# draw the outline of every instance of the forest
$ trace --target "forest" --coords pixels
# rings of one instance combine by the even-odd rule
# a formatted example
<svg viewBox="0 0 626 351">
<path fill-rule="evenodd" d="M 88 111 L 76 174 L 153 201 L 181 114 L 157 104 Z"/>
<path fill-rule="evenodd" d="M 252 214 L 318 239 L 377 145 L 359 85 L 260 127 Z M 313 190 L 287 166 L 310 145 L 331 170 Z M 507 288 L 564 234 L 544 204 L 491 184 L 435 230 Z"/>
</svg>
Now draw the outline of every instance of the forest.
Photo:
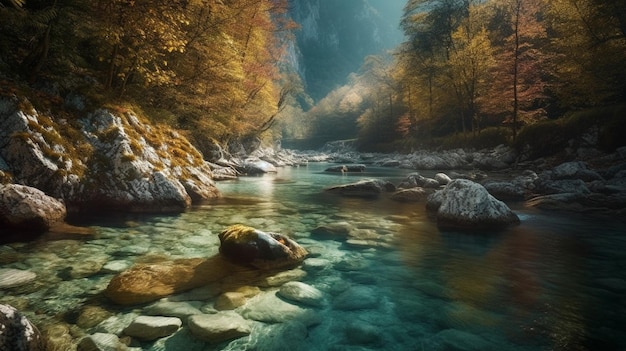
<svg viewBox="0 0 626 351">
<path fill-rule="evenodd" d="M 399 24 L 405 35 L 405 41 L 392 51 L 366 57 L 360 70 L 347 77 L 347 83 L 316 101 L 307 95 L 307 87 L 287 59 L 299 26 L 289 16 L 289 0 L 4 0 L 0 2 L 0 78 L 4 90 L 10 91 L 29 86 L 49 95 L 32 103 L 55 105 L 55 97 L 77 94 L 85 99 L 86 106 L 137 110 L 156 123 L 164 123 L 179 129 L 200 148 L 211 139 L 222 142 L 255 136 L 272 142 L 283 138 L 321 141 L 356 138 L 361 150 L 406 151 L 422 147 L 474 147 L 510 144 L 544 135 L 546 147 L 557 147 L 553 131 L 579 128 L 563 122 L 565 118 L 586 111 L 576 122 L 585 125 L 603 117 L 605 148 L 615 148 L 626 125 L 622 118 L 626 93 L 626 2 L 606 0 L 408 0 Z"/>
<path fill-rule="evenodd" d="M 348 83 L 332 92 L 309 110 L 300 115 L 301 121 L 310 123 L 308 131 L 315 135 L 324 135 L 334 128 L 338 132 L 329 139 L 358 137 L 357 142 L 362 150 L 392 151 L 431 147 L 491 147 L 501 144 L 545 143 L 539 149 L 561 148 L 568 139 L 568 133 L 579 133 L 593 123 L 605 124 L 601 137 L 607 150 L 619 145 L 626 125 L 623 118 L 626 76 L 626 1 L 564 0 L 556 1 L 534 0 L 411 0 L 405 5 L 401 25 L 407 40 L 390 53 L 366 57 L 360 72 L 351 76 Z M 359 134 L 349 134 L 357 128 Z"/>
</svg>

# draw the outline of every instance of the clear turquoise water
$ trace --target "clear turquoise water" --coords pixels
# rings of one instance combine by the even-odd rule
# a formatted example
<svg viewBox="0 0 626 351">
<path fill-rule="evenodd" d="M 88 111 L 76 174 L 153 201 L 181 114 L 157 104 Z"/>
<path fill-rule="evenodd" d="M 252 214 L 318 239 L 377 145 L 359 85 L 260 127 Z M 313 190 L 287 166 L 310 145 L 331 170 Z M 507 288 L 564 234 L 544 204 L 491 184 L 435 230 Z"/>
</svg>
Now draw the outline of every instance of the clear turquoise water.
<svg viewBox="0 0 626 351">
<path fill-rule="evenodd" d="M 626 350 L 626 224 L 608 219 L 597 219 L 525 209 L 521 204 L 510 204 L 522 220 L 521 225 L 498 233 L 472 233 L 440 232 L 425 213 L 424 204 L 397 203 L 384 197 L 374 200 L 343 198 L 324 193 L 324 187 L 355 181 L 365 177 L 381 177 L 397 184 L 410 171 L 369 167 L 366 174 L 343 175 L 323 173 L 326 164 L 311 164 L 307 167 L 280 169 L 278 174 L 244 178 L 217 184 L 225 197 L 176 216 L 131 216 L 112 218 L 83 218 L 80 222 L 93 226 L 99 235 L 91 240 L 42 240 L 32 243 L 0 246 L 0 254 L 16 256 L 17 260 L 0 259 L 0 268 L 27 269 L 38 274 L 37 282 L 26 286 L 0 291 L 0 302 L 19 306 L 35 323 L 74 322 L 83 305 L 97 305 L 119 315 L 133 310 L 110 305 L 100 294 L 114 273 L 98 267 L 113 260 L 127 264 L 154 259 L 210 256 L 218 253 L 217 234 L 228 225 L 242 223 L 264 230 L 288 234 L 318 257 L 329 261 L 329 267 L 309 274 L 301 280 L 323 291 L 329 304 L 317 310 L 321 322 L 304 330 L 288 323 L 281 329 L 259 323 L 251 336 L 218 345 L 209 345 L 195 340 L 183 330 L 168 339 L 140 345 L 145 350 L 265 350 L 290 349 L 313 350 Z M 352 246 L 340 241 L 315 239 L 310 232 L 318 225 L 345 221 L 358 228 L 381 236 L 377 242 L 386 245 Z M 358 308 L 339 307 L 336 303 L 344 291 L 351 287 L 363 288 L 372 296 L 363 296 L 364 303 Z M 83 274 L 74 268 L 77 264 L 86 266 Z"/>
</svg>

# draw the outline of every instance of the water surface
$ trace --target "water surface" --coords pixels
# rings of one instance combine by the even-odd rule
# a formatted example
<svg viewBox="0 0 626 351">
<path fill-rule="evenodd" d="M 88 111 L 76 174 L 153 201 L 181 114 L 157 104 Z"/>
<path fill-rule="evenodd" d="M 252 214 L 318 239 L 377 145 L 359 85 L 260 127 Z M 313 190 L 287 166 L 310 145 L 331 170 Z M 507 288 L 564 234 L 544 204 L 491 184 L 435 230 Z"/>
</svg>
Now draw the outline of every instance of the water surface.
<svg viewBox="0 0 626 351">
<path fill-rule="evenodd" d="M 184 328 L 172 337 L 133 346 L 148 350 L 274 350 L 283 349 L 322 350 L 626 350 L 626 249 L 626 225 L 617 221 L 525 209 L 521 204 L 510 204 L 522 220 L 521 225 L 496 233 L 440 232 L 424 211 L 424 204 L 397 203 L 384 196 L 374 200 L 339 197 L 322 191 L 327 186 L 352 182 L 367 177 L 378 177 L 397 183 L 410 171 L 370 167 L 367 172 L 346 175 L 323 173 L 328 164 L 311 164 L 307 167 L 280 169 L 278 174 L 217 183 L 225 198 L 175 216 L 128 216 L 112 218 L 86 218 L 81 221 L 96 228 L 97 237 L 89 240 L 41 240 L 31 243 L 0 246 L 0 268 L 19 268 L 37 273 L 38 279 L 30 285 L 0 291 L 0 301 L 16 306 L 40 326 L 59 324 L 71 326 L 74 337 L 96 331 L 98 327 L 78 322 L 86 306 L 96 306 L 116 317 L 141 312 L 141 308 L 123 308 L 112 305 L 100 295 L 115 271 L 135 263 L 190 257 L 208 257 L 218 253 L 218 233 L 229 225 L 240 223 L 289 235 L 312 252 L 312 256 L 329 262 L 327 267 L 309 271 L 302 281 L 323 291 L 328 304 L 315 309 L 321 320 L 316 325 L 304 326 L 296 321 L 273 325 L 258 322 L 250 336 L 218 345 L 209 345 L 194 339 Z M 319 225 L 346 222 L 374 238 L 367 244 L 315 238 L 310 232 Z M 213 300 L 199 302 L 210 307 Z M 355 301 L 344 301 L 350 295 Z"/>
</svg>

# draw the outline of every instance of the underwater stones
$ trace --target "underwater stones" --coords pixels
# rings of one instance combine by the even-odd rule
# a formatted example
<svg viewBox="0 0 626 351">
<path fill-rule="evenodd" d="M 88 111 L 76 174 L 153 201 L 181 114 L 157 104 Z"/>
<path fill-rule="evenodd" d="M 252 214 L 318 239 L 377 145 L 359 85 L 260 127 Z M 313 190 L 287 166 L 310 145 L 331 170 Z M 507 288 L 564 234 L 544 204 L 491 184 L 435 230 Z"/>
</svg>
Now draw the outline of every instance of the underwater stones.
<svg viewBox="0 0 626 351">
<path fill-rule="evenodd" d="M 214 308 L 217 310 L 232 310 L 245 304 L 251 297 L 255 296 L 262 291 L 257 287 L 249 286 L 243 286 L 238 288 L 234 291 L 228 291 L 218 296 L 214 303 Z"/>
<path fill-rule="evenodd" d="M 188 325 L 191 332 L 195 337 L 210 343 L 217 343 L 249 335 L 251 331 L 251 322 L 246 320 L 236 313 L 231 311 L 226 311 L 213 314 L 203 314 L 190 316 L 188 319 Z"/>
<path fill-rule="evenodd" d="M 147 315 L 160 316 L 173 317 L 177 317 L 182 319 L 195 314 L 203 314 L 193 303 L 187 302 L 168 301 L 164 299 L 148 306 L 143 310 Z"/>
<path fill-rule="evenodd" d="M 76 322 L 76 325 L 84 329 L 88 329 L 93 327 L 97 325 L 111 316 L 111 313 L 103 308 L 98 306 L 85 306 L 80 312 Z"/>
<path fill-rule="evenodd" d="M 330 266 L 332 264 L 329 260 L 321 258 L 307 258 L 307 259 L 303 261 L 302 268 L 303 270 L 308 271 L 320 271 Z"/>
<path fill-rule="evenodd" d="M 304 278 L 308 273 L 301 269 L 294 269 L 286 271 L 277 273 L 277 274 L 267 277 L 263 279 L 258 284 L 263 287 L 275 287 L 280 286 L 290 281 L 295 281 Z"/>
<path fill-rule="evenodd" d="M 66 215 L 66 209 L 64 203 L 47 195 L 38 189 L 22 185 L 14 184 L 0 185 L 0 225 L 5 227 L 38 232 L 45 232 L 56 223 L 63 221 Z"/>
<path fill-rule="evenodd" d="M 288 282 L 281 286 L 277 294 L 281 297 L 288 300 L 311 306 L 318 307 L 324 305 L 324 297 L 322 292 L 314 287 L 304 283 L 294 281 L 292 282 Z"/>
<path fill-rule="evenodd" d="M 227 228 L 219 234 L 220 244 L 219 250 L 221 255 L 234 262 L 240 264 L 250 265 L 262 269 L 268 269 L 293 266 L 301 262 L 305 258 L 308 253 L 306 250 L 294 241 L 281 234 L 263 232 L 254 228 L 242 225 L 234 225 Z"/>
<path fill-rule="evenodd" d="M 127 269 L 132 265 L 129 261 L 123 260 L 112 260 L 114 261 L 109 261 L 102 266 L 102 271 L 106 273 L 118 273 L 123 271 Z"/>
<path fill-rule="evenodd" d="M 227 276 L 244 271 L 244 269 L 227 261 L 218 255 L 207 259 L 182 259 L 150 264 L 138 264 L 112 278 L 106 289 L 105 295 L 116 303 L 127 305 L 137 304 L 154 301 L 169 295 L 186 291 L 218 281 Z"/>
<path fill-rule="evenodd" d="M 377 307 L 379 300 L 376 293 L 373 288 L 361 285 L 355 285 L 344 291 L 335 298 L 333 302 L 334 309 L 349 311 L 363 309 L 373 309 Z"/>
<path fill-rule="evenodd" d="M 77 351 L 114 351 L 123 350 L 126 346 L 120 340 L 118 336 L 114 334 L 100 333 L 94 333 L 94 334 L 86 336 L 79 341 Z"/>
<path fill-rule="evenodd" d="M 318 226 L 311 231 L 311 235 L 315 238 L 322 239 L 345 240 L 349 236 L 352 231 L 356 230 L 356 228 L 348 222 L 343 221 L 341 222 L 337 222 L 325 224 Z"/>
<path fill-rule="evenodd" d="M 29 283 L 35 280 L 37 276 L 36 273 L 27 270 L 23 270 L 10 268 L 0 268 L 0 289 L 12 288 L 24 285 Z"/>
<path fill-rule="evenodd" d="M 138 316 L 129 326 L 124 329 L 124 334 L 143 340 L 153 340 L 170 335 L 176 332 L 182 325 L 181 319 L 174 317 L 150 316 Z"/>
<path fill-rule="evenodd" d="M 41 351 L 45 350 L 44 344 L 40 333 L 36 326 L 29 321 L 24 315 L 12 306 L 4 304 L 0 304 L 0 346 L 2 350 L 21 351 Z"/>
<path fill-rule="evenodd" d="M 347 340 L 352 344 L 363 345 L 378 344 L 382 339 L 382 331 L 377 327 L 362 321 L 353 321 L 347 325 L 344 331 Z"/>
<path fill-rule="evenodd" d="M 517 215 L 511 211 L 506 204 L 490 195 L 488 191 L 481 185 L 472 181 L 463 179 L 456 179 L 451 182 L 442 190 L 437 192 L 429 197 L 426 205 L 428 210 L 436 211 L 437 225 L 442 229 L 465 230 L 478 229 L 498 229 L 521 222 Z"/>
<path fill-rule="evenodd" d="M 281 323 L 291 321 L 298 321 L 308 326 L 314 325 L 319 323 L 319 317 L 314 310 L 290 303 L 278 297 L 276 290 L 271 290 L 262 293 L 249 300 L 245 305 L 240 308 L 240 314 L 245 318 L 267 323 Z"/>
<path fill-rule="evenodd" d="M 395 191 L 395 185 L 389 182 L 379 179 L 364 179 L 357 182 L 348 184 L 334 186 L 326 189 L 327 192 L 344 196 L 352 197 L 373 198 L 378 196 L 385 192 L 391 192 Z"/>
</svg>

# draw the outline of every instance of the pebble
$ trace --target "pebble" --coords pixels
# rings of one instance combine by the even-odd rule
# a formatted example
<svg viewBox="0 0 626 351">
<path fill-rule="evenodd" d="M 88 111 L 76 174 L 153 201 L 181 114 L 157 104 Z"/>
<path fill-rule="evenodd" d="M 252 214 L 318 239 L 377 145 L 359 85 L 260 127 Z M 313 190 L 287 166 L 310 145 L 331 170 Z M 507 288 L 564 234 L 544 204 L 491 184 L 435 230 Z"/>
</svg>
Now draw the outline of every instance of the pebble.
<svg viewBox="0 0 626 351">
<path fill-rule="evenodd" d="M 0 289 L 11 288 L 24 285 L 29 283 L 35 280 L 37 276 L 36 273 L 30 271 L 10 268 L 0 268 Z"/>
</svg>

